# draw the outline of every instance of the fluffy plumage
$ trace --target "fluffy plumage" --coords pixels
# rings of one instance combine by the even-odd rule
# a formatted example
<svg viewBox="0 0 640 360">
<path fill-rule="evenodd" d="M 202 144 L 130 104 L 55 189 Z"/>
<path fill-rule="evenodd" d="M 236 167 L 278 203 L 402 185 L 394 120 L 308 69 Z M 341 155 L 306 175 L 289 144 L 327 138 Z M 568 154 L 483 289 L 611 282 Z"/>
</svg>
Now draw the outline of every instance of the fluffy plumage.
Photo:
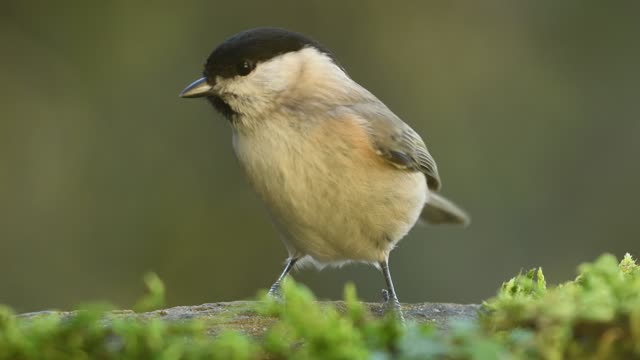
<svg viewBox="0 0 640 360">
<path fill-rule="evenodd" d="M 420 136 L 371 93 L 351 79 L 328 51 L 318 43 L 300 34 L 272 28 L 261 28 L 243 32 L 230 38 L 212 52 L 205 66 L 205 81 L 193 83 L 197 89 L 186 89 L 188 96 L 204 94 L 230 120 L 233 130 L 233 146 L 240 163 L 253 187 L 263 200 L 282 235 L 291 260 L 281 278 L 297 263 L 307 261 L 321 265 L 338 265 L 351 260 L 380 265 L 391 293 L 395 297 L 387 264 L 389 253 L 422 216 L 426 222 L 468 224 L 468 216 L 453 203 L 436 194 L 442 185 L 436 164 Z M 280 278 L 272 288 L 277 290 Z"/>
</svg>

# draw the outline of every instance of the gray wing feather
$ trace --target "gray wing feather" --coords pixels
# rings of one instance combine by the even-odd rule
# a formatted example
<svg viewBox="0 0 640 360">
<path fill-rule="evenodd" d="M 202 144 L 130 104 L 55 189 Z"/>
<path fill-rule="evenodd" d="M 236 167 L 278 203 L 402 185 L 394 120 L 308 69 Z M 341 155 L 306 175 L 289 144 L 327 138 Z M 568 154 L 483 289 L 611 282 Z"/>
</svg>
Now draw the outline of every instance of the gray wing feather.
<svg viewBox="0 0 640 360">
<path fill-rule="evenodd" d="M 419 135 L 385 106 L 380 101 L 350 106 L 356 115 L 366 121 L 368 125 L 372 143 L 377 153 L 394 166 L 398 168 L 422 172 L 426 175 L 428 187 L 436 191 L 440 189 L 441 184 L 436 163 Z"/>
</svg>

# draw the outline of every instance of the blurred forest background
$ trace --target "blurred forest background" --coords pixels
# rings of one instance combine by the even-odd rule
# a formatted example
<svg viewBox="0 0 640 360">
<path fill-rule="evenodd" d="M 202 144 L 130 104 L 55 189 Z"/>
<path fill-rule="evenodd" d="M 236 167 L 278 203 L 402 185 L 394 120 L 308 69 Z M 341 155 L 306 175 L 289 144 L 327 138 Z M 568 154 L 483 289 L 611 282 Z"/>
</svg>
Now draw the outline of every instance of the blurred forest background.
<svg viewBox="0 0 640 360">
<path fill-rule="evenodd" d="M 640 2 L 577 1 L 321 1 L 101 1 L 3 1 L 0 20 L 0 301 L 21 311 L 70 307 L 89 300 L 107 300 L 127 308 L 142 293 L 142 274 L 153 269 L 166 282 L 170 306 L 246 298 L 271 285 L 281 270 L 286 253 L 264 210 L 245 181 L 231 150 L 229 125 L 205 101 L 179 100 L 178 93 L 201 73 L 201 66 L 211 50 L 227 37 L 243 29 L 265 25 L 278 26 L 306 33 L 331 48 L 354 79 L 369 89 L 424 137 L 441 170 L 445 194 L 468 209 L 474 218 L 470 229 L 416 227 L 392 254 L 391 267 L 401 301 L 477 302 L 495 293 L 500 283 L 522 268 L 542 266 L 552 282 L 572 279 L 576 265 L 603 252 L 640 254 L 638 230 L 640 167 Z M 384 281 L 374 268 L 357 265 L 321 272 L 307 270 L 293 274 L 323 298 L 338 298 L 346 281 L 355 281 L 363 298 L 378 301 Z"/>
</svg>

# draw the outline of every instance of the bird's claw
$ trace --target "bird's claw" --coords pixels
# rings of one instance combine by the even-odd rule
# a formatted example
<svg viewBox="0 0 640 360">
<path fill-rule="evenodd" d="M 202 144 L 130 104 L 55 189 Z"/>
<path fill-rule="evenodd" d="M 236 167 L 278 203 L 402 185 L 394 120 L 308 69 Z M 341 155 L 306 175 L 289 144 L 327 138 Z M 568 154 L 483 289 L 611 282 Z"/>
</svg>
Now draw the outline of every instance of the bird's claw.
<svg viewBox="0 0 640 360">
<path fill-rule="evenodd" d="M 388 290 L 384 289 L 383 288 L 381 292 L 382 294 L 383 303 L 385 303 L 386 304 L 389 300 L 389 294 Z"/>
<path fill-rule="evenodd" d="M 384 306 L 383 310 L 385 315 L 390 315 L 395 317 L 399 320 L 404 324 L 405 322 L 401 304 L 396 296 L 391 296 L 388 290 L 384 289 L 382 291 L 382 295 Z"/>
<path fill-rule="evenodd" d="M 267 294 L 268 297 L 277 301 L 282 301 L 283 299 L 283 297 L 280 290 L 280 286 L 278 285 L 273 285 L 270 289 Z"/>
</svg>

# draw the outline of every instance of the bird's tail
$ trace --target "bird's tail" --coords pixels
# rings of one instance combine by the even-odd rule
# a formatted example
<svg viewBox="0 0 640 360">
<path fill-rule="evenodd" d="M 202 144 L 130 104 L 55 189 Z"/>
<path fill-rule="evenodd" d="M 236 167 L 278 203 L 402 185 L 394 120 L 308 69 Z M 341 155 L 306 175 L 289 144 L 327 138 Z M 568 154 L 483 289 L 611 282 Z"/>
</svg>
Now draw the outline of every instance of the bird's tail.
<svg viewBox="0 0 640 360">
<path fill-rule="evenodd" d="M 449 200 L 434 192 L 428 194 L 428 199 L 424 207 L 420 216 L 421 220 L 429 224 L 453 224 L 457 225 L 468 226 L 470 222 L 470 217 L 466 212 Z"/>
</svg>

